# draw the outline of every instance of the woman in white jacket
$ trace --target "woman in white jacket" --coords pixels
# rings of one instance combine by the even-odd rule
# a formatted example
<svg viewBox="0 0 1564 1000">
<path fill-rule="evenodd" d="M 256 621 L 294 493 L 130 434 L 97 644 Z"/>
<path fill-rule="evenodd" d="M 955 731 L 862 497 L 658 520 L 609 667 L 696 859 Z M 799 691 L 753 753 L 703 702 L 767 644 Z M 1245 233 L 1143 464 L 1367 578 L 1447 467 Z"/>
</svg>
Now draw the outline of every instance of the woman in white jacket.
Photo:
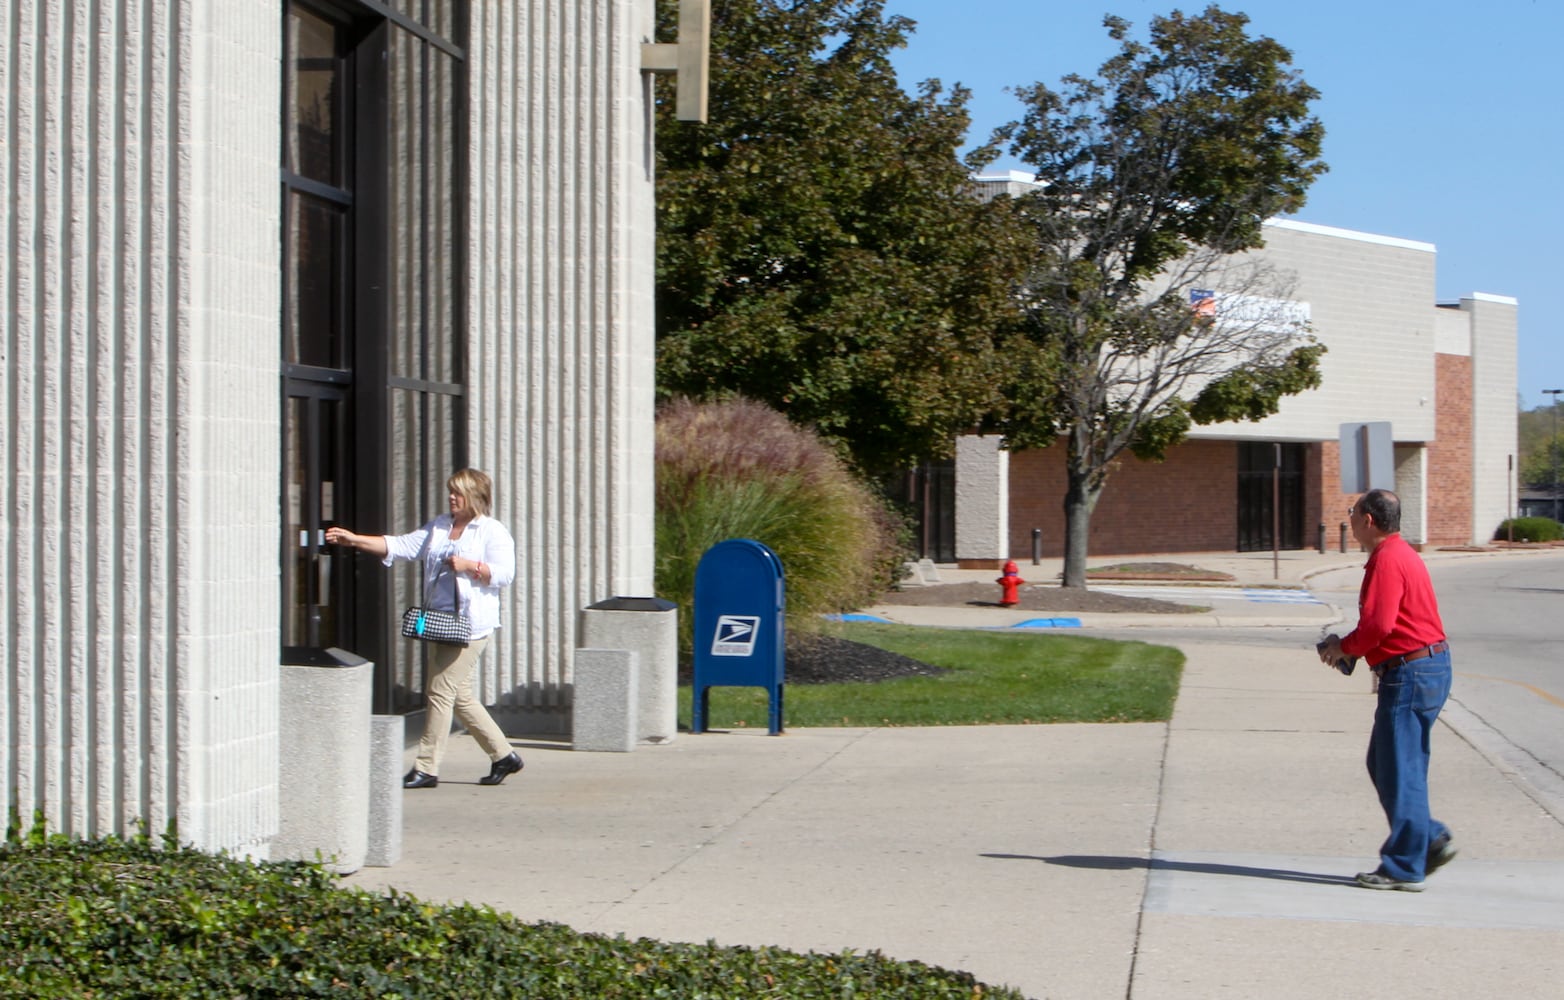
<svg viewBox="0 0 1564 1000">
<path fill-rule="evenodd" d="M 466 646 L 430 644 L 430 674 L 426 688 L 426 724 L 413 768 L 404 777 L 404 788 L 435 788 L 453 713 L 491 758 L 491 772 L 478 783 L 495 786 L 523 768 L 523 762 L 485 708 L 472 694 L 472 672 L 493 631 L 499 627 L 499 590 L 512 582 L 515 574 L 515 542 L 506 527 L 490 516 L 492 484 L 488 475 L 472 468 L 455 472 L 447 482 L 449 512 L 404 535 L 360 535 L 341 527 L 328 528 L 325 540 L 380 556 L 387 567 L 398 560 L 423 559 L 426 606 L 467 615 L 472 624 L 472 637 Z"/>
</svg>

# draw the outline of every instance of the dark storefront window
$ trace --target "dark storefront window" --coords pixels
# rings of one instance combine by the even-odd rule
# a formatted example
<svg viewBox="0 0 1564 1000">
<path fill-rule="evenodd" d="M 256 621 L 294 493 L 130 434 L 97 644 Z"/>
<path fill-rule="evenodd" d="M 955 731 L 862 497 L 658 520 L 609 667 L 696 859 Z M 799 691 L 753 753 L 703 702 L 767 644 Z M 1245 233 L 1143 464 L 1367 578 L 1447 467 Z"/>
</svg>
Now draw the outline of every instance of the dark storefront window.
<svg viewBox="0 0 1564 1000">
<path fill-rule="evenodd" d="M 906 474 L 898 490 L 889 491 L 892 496 L 900 499 L 911 513 L 915 532 L 915 546 L 918 556 L 940 563 L 956 562 L 955 545 L 955 460 L 929 461 Z"/>
<path fill-rule="evenodd" d="M 463 259 L 465 74 L 463 56 L 466 4 L 407 0 L 399 4 L 291 3 L 285 7 L 282 180 L 284 453 L 283 654 L 287 662 L 315 662 L 327 646 L 346 649 L 377 663 L 376 711 L 414 708 L 422 701 L 422 666 L 417 649 L 392 637 L 394 610 L 418 599 L 416 566 L 386 572 L 370 557 L 328 550 L 321 535 L 333 523 L 364 532 L 400 532 L 414 528 L 443 504 L 445 476 L 466 462 Z"/>
<path fill-rule="evenodd" d="M 1293 550 L 1304 548 L 1303 520 L 1305 445 L 1244 442 L 1238 445 L 1238 551 L 1267 551 L 1276 548 Z M 1279 545 L 1273 546 L 1273 537 L 1279 537 Z"/>
<path fill-rule="evenodd" d="M 292 6 L 285 20 L 285 52 L 282 184 L 284 434 L 282 578 L 284 660 L 310 663 L 318 650 L 339 645 L 346 624 L 339 613 L 351 600 L 351 582 L 323 555 L 321 532 L 349 509 L 343 502 L 352 481 L 345 468 L 346 438 L 352 434 L 353 377 L 348 356 L 354 322 L 352 308 L 353 250 L 349 233 L 355 210 L 351 173 L 354 108 L 349 83 L 355 66 L 350 25 L 304 7 Z"/>
</svg>

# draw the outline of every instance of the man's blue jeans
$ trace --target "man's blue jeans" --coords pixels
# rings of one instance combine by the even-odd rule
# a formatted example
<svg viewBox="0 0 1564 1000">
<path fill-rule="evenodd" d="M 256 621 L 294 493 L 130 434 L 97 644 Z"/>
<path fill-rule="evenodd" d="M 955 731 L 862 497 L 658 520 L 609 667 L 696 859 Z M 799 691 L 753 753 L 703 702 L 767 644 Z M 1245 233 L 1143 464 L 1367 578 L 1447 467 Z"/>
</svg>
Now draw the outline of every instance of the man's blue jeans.
<svg viewBox="0 0 1564 1000">
<path fill-rule="evenodd" d="M 1449 650 L 1386 671 L 1380 679 L 1377 708 L 1366 762 L 1391 830 L 1380 851 L 1383 873 L 1401 881 L 1422 882 L 1430 843 L 1450 831 L 1431 815 L 1428 796 L 1428 775 L 1431 731 L 1450 690 L 1452 674 Z"/>
</svg>

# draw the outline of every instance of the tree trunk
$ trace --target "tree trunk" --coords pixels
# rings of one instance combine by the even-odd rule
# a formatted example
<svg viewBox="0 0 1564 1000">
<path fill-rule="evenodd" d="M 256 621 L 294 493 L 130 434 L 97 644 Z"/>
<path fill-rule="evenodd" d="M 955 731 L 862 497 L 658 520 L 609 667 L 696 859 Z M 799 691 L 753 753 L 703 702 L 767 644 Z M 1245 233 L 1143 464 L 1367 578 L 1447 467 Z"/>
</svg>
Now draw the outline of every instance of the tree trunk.
<svg viewBox="0 0 1564 1000">
<path fill-rule="evenodd" d="M 1062 587 L 1086 589 L 1086 568 L 1090 519 L 1102 488 L 1091 489 L 1089 474 L 1077 470 L 1071 462 L 1067 472 L 1067 489 L 1064 500 L 1065 529 L 1064 561 Z"/>
</svg>

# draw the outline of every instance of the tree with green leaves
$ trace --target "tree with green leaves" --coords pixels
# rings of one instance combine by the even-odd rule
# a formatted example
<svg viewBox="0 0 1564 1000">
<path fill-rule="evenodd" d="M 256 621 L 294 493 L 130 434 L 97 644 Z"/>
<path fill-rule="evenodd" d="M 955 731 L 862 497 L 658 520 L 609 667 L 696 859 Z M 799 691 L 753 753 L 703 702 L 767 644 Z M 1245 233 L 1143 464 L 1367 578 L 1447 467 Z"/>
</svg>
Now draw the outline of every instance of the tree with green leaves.
<svg viewBox="0 0 1564 1000">
<path fill-rule="evenodd" d="M 862 471 L 881 473 L 951 452 L 955 435 L 974 426 L 1003 402 L 1006 355 L 995 344 L 1017 315 L 1012 292 L 1030 248 L 1009 213 L 973 197 L 968 168 L 956 156 L 969 125 L 966 90 L 944 93 L 938 81 L 925 82 L 915 97 L 902 90 L 888 58 L 914 29 L 908 18 L 885 16 L 883 0 L 712 0 L 708 124 L 674 121 L 671 90 L 662 91 L 657 126 L 657 314 L 659 394 L 707 399 L 736 394 L 763 401 L 836 444 Z M 663 32 L 673 32 L 674 2 L 662 0 Z"/>
<path fill-rule="evenodd" d="M 1286 276 L 1270 273 L 1249 250 L 1263 246 L 1262 226 L 1267 217 L 1300 209 L 1310 183 L 1327 168 L 1319 157 L 1324 128 L 1309 108 L 1319 94 L 1290 68 L 1291 53 L 1272 39 L 1247 35 L 1248 17 L 1211 6 L 1197 17 L 1176 12 L 1151 20 L 1147 43 L 1130 39 L 1130 23 L 1110 15 L 1103 24 L 1121 46 L 1092 79 L 1067 75 L 1058 91 L 1038 83 L 1018 91 L 1026 112 L 997 136 L 1037 174 L 1038 190 L 1015 201 L 1034 234 L 1034 257 L 1023 295 L 1026 346 L 1017 359 L 1021 372 L 999 426 L 1010 449 L 1052 445 L 1062 435 L 1067 452 L 1065 586 L 1084 587 L 1089 520 L 1116 458 L 1126 452 L 1158 460 L 1195 425 L 1274 414 L 1281 397 L 1318 386 L 1318 358 L 1323 351 L 1288 305 Z"/>
<path fill-rule="evenodd" d="M 1555 406 L 1559 405 L 1556 401 L 1545 403 L 1530 410 L 1518 411 L 1518 448 L 1521 464 L 1518 478 L 1522 484 L 1533 487 L 1551 487 L 1558 469 L 1564 469 L 1564 435 Z"/>
</svg>

